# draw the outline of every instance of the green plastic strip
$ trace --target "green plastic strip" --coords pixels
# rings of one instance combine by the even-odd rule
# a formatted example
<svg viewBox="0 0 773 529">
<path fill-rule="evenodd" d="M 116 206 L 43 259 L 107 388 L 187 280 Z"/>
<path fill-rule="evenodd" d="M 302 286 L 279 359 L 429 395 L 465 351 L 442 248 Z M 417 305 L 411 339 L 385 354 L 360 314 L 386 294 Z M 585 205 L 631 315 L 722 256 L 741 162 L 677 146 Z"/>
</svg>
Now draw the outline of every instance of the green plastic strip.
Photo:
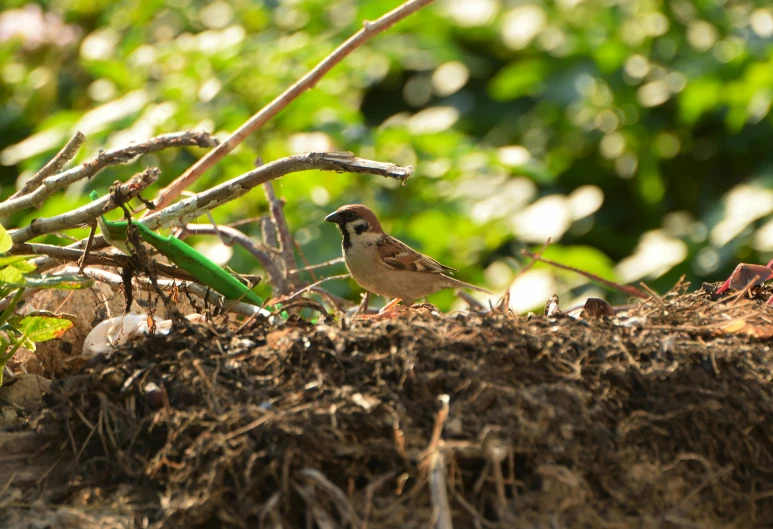
<svg viewBox="0 0 773 529">
<path fill-rule="evenodd" d="M 243 301 L 259 306 L 263 306 L 263 300 L 235 277 L 202 254 L 182 241 L 172 236 L 165 237 L 154 232 L 140 222 L 132 222 L 137 228 L 142 239 L 155 248 L 172 262 L 190 274 L 203 284 L 208 286 L 229 299 Z M 128 255 L 130 253 L 126 244 L 128 221 L 109 221 L 103 216 L 98 219 L 103 235 L 108 242 Z M 93 191 L 90 196 L 92 201 L 100 197 L 97 192 Z"/>
</svg>

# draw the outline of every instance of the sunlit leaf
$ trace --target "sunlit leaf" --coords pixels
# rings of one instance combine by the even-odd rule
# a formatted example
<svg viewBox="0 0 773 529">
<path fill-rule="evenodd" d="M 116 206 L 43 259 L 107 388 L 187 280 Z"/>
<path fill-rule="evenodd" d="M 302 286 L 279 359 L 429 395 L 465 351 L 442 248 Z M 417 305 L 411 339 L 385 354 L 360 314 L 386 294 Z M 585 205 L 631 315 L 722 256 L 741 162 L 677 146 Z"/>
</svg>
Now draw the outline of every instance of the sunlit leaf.
<svg viewBox="0 0 773 529">
<path fill-rule="evenodd" d="M 0 268 L 10 265 L 18 263 L 36 257 L 35 255 L 14 255 L 12 256 L 0 256 Z M 23 268 L 17 265 L 17 268 L 21 269 Z M 31 265 L 33 271 L 34 269 L 34 265 Z"/>
<path fill-rule="evenodd" d="M 12 239 L 8 233 L 2 225 L 0 225 L 0 253 L 4 253 L 8 251 L 13 245 Z"/>
<path fill-rule="evenodd" d="M 529 61 L 517 61 L 506 66 L 497 73 L 489 83 L 488 90 L 492 98 L 499 101 L 509 101 L 520 97 L 538 95 L 544 88 L 544 83 L 549 72 L 549 68 L 546 62 L 539 60 L 531 60 Z"/>
<path fill-rule="evenodd" d="M 38 316 L 26 316 L 20 322 L 20 329 L 29 341 L 37 343 L 60 337 L 74 324 L 71 321 L 54 317 Z"/>
<path fill-rule="evenodd" d="M 711 77 L 705 77 L 703 78 L 691 80 L 679 96 L 679 116 L 682 121 L 688 124 L 693 124 L 705 113 L 715 110 L 720 103 L 722 91 L 722 84 L 719 79 Z"/>
<path fill-rule="evenodd" d="M 11 266 L 10 266 L 0 269 L 0 283 L 7 283 L 9 286 L 14 287 L 24 286 L 24 276 L 21 270 Z"/>
</svg>

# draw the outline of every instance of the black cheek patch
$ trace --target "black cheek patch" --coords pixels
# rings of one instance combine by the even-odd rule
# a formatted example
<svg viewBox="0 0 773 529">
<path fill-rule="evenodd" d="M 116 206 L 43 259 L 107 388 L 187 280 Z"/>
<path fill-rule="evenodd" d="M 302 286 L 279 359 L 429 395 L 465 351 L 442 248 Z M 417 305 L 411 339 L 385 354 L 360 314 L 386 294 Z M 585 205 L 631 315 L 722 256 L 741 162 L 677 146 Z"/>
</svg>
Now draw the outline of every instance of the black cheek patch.
<svg viewBox="0 0 773 529">
<path fill-rule="evenodd" d="M 344 228 L 340 231 L 342 231 L 343 239 L 343 246 L 344 252 L 348 251 L 351 247 L 352 246 L 349 232 Z"/>
<path fill-rule="evenodd" d="M 365 224 L 358 225 L 354 227 L 356 234 L 360 235 L 361 234 L 366 231 L 369 227 L 368 223 L 363 223 Z"/>
</svg>

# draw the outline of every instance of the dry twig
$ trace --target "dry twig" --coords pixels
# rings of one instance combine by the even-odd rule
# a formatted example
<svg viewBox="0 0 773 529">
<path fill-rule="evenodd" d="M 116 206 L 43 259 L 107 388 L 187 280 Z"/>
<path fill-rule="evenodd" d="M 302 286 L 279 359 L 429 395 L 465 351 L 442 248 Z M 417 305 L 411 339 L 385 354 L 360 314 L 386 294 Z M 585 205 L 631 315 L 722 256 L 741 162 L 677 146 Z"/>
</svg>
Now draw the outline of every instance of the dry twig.
<svg viewBox="0 0 773 529">
<path fill-rule="evenodd" d="M 40 235 L 51 233 L 61 230 L 89 224 L 98 217 L 120 206 L 115 196 L 120 197 L 120 202 L 125 202 L 137 196 L 144 189 L 156 181 L 160 172 L 157 168 L 149 168 L 134 176 L 125 183 L 117 186 L 110 194 L 81 207 L 54 217 L 35 219 L 26 227 L 13 231 L 11 236 L 14 243 L 25 242 Z"/>
<path fill-rule="evenodd" d="M 281 253 L 283 260 L 283 268 L 285 277 L 287 278 L 289 270 L 295 269 L 297 265 L 294 252 L 293 241 L 283 210 L 285 204 L 276 195 L 272 182 L 269 181 L 263 184 L 264 191 L 269 201 L 270 207 L 271 217 L 278 236 L 278 249 Z"/>
<path fill-rule="evenodd" d="M 537 254 L 524 250 L 522 254 L 560 269 L 571 271 L 584 276 L 593 281 L 601 284 L 624 294 L 642 299 L 649 299 L 650 295 L 632 286 L 619 284 L 611 281 L 606 280 L 594 274 L 581 270 L 577 268 L 555 262 L 541 257 L 541 254 Z"/>
<path fill-rule="evenodd" d="M 236 199 L 246 194 L 254 187 L 291 173 L 314 169 L 326 171 L 347 172 L 377 175 L 396 179 L 403 182 L 414 172 L 411 166 L 401 167 L 394 164 L 379 162 L 355 157 L 352 153 L 309 153 L 288 157 L 268 163 L 249 172 L 225 182 L 143 218 L 143 224 L 152 229 L 183 225 L 215 207 Z"/>
<path fill-rule="evenodd" d="M 412 167 L 403 167 L 392 164 L 357 158 L 350 153 L 309 153 L 302 155 L 292 156 L 274 161 L 175 204 L 146 218 L 143 222 L 150 230 L 174 226 L 181 226 L 218 206 L 245 195 L 251 189 L 263 183 L 283 176 L 290 173 L 313 169 L 340 172 L 352 172 L 364 174 L 373 174 L 404 181 L 412 174 Z M 109 208 L 100 209 L 96 206 L 109 197 L 103 198 L 75 211 L 80 211 L 88 207 L 91 214 L 74 219 L 71 212 L 45 221 L 55 227 L 45 232 L 34 231 L 32 226 L 14 232 L 14 242 L 24 242 L 35 236 L 88 223 L 105 212 L 115 208 L 117 204 Z M 51 259 L 41 259 L 33 261 L 41 272 L 56 266 L 57 262 Z M 92 241 L 92 251 L 108 246 L 101 235 Z M 66 248 L 83 248 L 86 243 L 85 239 Z"/>
<path fill-rule="evenodd" d="M 86 138 L 81 132 L 77 132 L 57 154 L 52 160 L 51 160 L 33 176 L 23 184 L 22 188 L 10 196 L 8 201 L 30 193 L 41 185 L 44 179 L 61 171 L 65 164 L 74 158 Z"/>
<path fill-rule="evenodd" d="M 210 288 L 192 281 L 157 280 L 158 286 L 162 289 L 179 289 L 186 290 L 223 310 L 246 316 L 257 314 L 270 315 L 267 312 L 256 306 L 238 301 L 228 300 Z M 117 286 L 123 285 L 123 278 L 119 275 L 108 271 L 89 268 L 85 268 L 83 272 L 86 277 L 91 277 L 98 281 Z M 67 266 L 55 274 L 72 275 L 79 273 L 78 267 Z M 135 278 L 134 283 L 143 285 L 150 284 L 150 280 L 146 278 Z"/>
<path fill-rule="evenodd" d="M 268 282 L 281 294 L 285 294 L 290 292 L 290 288 L 281 270 L 269 252 L 268 248 L 264 245 L 254 241 L 248 236 L 242 232 L 229 226 L 216 226 L 208 224 L 188 224 L 184 226 L 182 237 L 186 234 L 209 235 L 215 234 L 220 236 L 224 244 L 231 246 L 236 243 L 244 248 L 248 251 L 257 259 L 268 275 Z"/>
<path fill-rule="evenodd" d="M 373 22 L 365 22 L 363 28 L 342 44 L 308 73 L 251 118 L 220 145 L 208 153 L 162 191 L 156 199 L 157 207 L 162 208 L 167 206 L 204 173 L 235 148 L 304 92 L 314 87 L 319 80 L 331 69 L 353 51 L 380 33 L 388 29 L 399 21 L 431 3 L 434 0 L 409 0 Z"/>
<path fill-rule="evenodd" d="M 207 133 L 199 132 L 183 132 L 163 135 L 151 139 L 146 142 L 135 144 L 124 148 L 107 151 L 101 151 L 95 159 L 61 173 L 43 179 L 35 188 L 20 196 L 15 195 L 0 204 L 0 217 L 6 216 L 17 211 L 38 206 L 47 198 L 57 191 L 85 178 L 90 178 L 108 166 L 128 163 L 140 155 L 159 151 L 167 148 L 191 146 L 210 147 L 216 145 L 216 140 Z"/>
</svg>

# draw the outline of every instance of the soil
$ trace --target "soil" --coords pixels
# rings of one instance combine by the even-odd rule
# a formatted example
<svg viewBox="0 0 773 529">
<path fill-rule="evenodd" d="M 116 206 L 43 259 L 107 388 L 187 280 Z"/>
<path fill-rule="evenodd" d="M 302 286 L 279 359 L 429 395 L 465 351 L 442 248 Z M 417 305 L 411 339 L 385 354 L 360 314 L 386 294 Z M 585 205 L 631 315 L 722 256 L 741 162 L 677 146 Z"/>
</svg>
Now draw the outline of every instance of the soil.
<svg viewBox="0 0 773 529">
<path fill-rule="evenodd" d="M 773 526 L 773 357 L 773 312 L 765 303 L 771 292 L 764 289 L 718 298 L 706 290 L 647 301 L 612 315 L 570 317 L 564 314 L 519 316 L 505 310 L 445 315 L 423 307 L 389 320 L 335 320 L 313 323 L 294 317 L 276 326 L 257 318 L 239 331 L 227 327 L 179 324 L 169 335 L 142 338 L 53 381 L 43 409 L 11 429 L 52 440 L 35 453 L 58 451 L 60 456 L 44 474 L 26 485 L 0 483 L 0 527 L 304 528 L 403 528 L 422 527 L 491 528 L 744 528 Z"/>
</svg>

